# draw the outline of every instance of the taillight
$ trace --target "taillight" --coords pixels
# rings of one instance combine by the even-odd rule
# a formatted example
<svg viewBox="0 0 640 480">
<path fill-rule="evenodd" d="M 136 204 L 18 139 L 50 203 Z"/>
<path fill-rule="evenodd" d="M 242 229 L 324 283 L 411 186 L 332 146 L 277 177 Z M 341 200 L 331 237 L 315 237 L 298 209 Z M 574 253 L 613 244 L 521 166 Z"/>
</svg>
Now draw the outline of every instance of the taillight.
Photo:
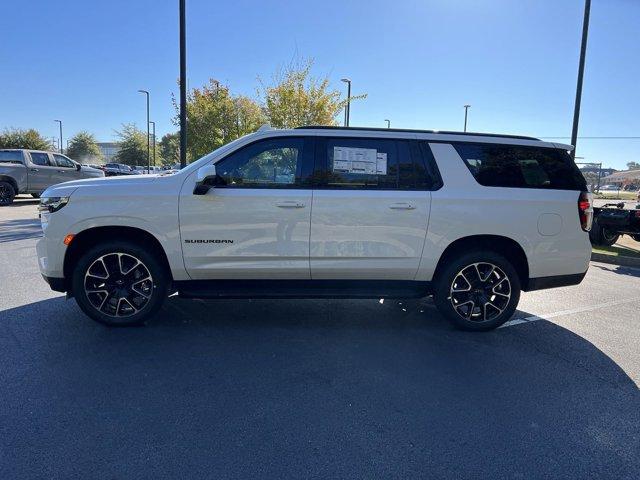
<svg viewBox="0 0 640 480">
<path fill-rule="evenodd" d="M 592 195 L 587 192 L 581 192 L 578 202 L 578 209 L 581 226 L 583 230 L 588 232 L 591 229 L 593 220 L 593 208 Z"/>
</svg>

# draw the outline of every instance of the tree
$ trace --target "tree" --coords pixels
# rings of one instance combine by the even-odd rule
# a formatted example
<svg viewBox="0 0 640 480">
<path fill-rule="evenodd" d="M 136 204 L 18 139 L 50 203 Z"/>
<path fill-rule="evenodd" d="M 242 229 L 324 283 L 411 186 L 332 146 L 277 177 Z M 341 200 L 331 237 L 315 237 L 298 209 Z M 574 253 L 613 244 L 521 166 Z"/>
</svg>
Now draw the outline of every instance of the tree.
<svg viewBox="0 0 640 480">
<path fill-rule="evenodd" d="M 262 94 L 264 98 L 264 108 L 270 124 L 276 128 L 293 128 L 306 125 L 337 125 L 336 118 L 346 105 L 346 100 L 342 100 L 340 91 L 330 88 L 328 76 L 320 79 L 314 77 L 310 74 L 314 62 L 310 59 L 304 59 L 286 67 L 274 77 L 273 85 L 262 85 Z M 364 98 L 367 94 L 351 97 L 351 101 Z"/>
<path fill-rule="evenodd" d="M 640 163 L 633 161 L 631 161 L 626 164 L 629 170 L 633 170 L 640 169 Z"/>
<path fill-rule="evenodd" d="M 34 129 L 21 129 L 14 128 L 10 129 L 5 129 L 0 135 L 0 148 L 19 148 L 39 150 L 51 150 L 53 147 L 51 143 L 43 137 Z"/>
<path fill-rule="evenodd" d="M 159 151 L 159 155 L 163 163 L 172 165 L 180 162 L 179 154 L 180 150 L 180 146 L 179 131 L 178 132 L 165 134 L 157 145 Z"/>
<path fill-rule="evenodd" d="M 123 124 L 121 131 L 116 131 L 116 135 L 119 140 L 119 149 L 114 158 L 116 162 L 132 166 L 140 165 L 147 166 L 147 141 L 146 134 L 141 131 L 133 124 Z"/>
<path fill-rule="evenodd" d="M 228 87 L 220 84 L 216 79 L 210 79 L 208 84 L 200 88 L 194 88 L 187 94 L 187 136 L 188 140 L 187 157 L 189 161 L 195 160 L 227 143 L 248 133 L 253 132 L 263 124 L 266 120 L 261 108 L 254 100 L 244 96 L 233 96 Z M 179 110 L 174 97 L 174 105 L 178 115 Z M 175 121 L 177 125 L 177 114 Z"/>
<path fill-rule="evenodd" d="M 100 160 L 102 159 L 102 154 L 93 135 L 86 131 L 81 131 L 71 138 L 66 152 L 68 156 L 80 162 L 84 162 Z"/>
</svg>

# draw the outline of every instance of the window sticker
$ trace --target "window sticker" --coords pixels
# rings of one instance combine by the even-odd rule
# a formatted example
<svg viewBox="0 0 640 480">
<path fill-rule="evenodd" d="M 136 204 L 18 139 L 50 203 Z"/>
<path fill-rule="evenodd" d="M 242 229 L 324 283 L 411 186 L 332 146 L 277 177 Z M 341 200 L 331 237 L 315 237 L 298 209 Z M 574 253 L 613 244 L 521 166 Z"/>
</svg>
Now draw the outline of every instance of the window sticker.
<svg viewBox="0 0 640 480">
<path fill-rule="evenodd" d="M 380 175 L 387 175 L 387 154 L 383 152 L 378 153 L 376 149 L 359 148 L 343 147 L 335 146 L 333 154 L 333 171 L 337 172 L 355 174 Z"/>
</svg>

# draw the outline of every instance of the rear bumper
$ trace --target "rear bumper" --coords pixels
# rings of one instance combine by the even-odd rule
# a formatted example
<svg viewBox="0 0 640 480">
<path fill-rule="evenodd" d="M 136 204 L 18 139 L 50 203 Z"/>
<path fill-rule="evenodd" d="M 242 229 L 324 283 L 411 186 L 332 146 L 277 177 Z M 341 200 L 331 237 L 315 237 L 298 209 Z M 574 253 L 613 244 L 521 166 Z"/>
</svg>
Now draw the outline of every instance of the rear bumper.
<svg viewBox="0 0 640 480">
<path fill-rule="evenodd" d="M 48 283 L 50 287 L 53 291 L 62 292 L 66 292 L 67 290 L 66 283 L 64 278 L 52 277 L 48 277 L 43 274 L 42 276 L 44 280 Z"/>
<path fill-rule="evenodd" d="M 530 291 L 576 285 L 582 282 L 587 272 L 583 272 L 585 273 L 554 276 L 531 278 L 529 280 L 525 291 Z"/>
</svg>

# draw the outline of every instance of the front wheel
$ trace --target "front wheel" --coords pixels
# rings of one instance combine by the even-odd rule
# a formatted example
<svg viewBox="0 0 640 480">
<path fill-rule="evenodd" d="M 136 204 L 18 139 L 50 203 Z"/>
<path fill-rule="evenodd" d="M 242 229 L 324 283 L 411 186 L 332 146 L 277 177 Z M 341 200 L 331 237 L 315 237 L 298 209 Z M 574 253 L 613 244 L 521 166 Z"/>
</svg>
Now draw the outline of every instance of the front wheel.
<svg viewBox="0 0 640 480">
<path fill-rule="evenodd" d="M 4 181 L 0 181 L 0 206 L 6 205 L 10 205 L 13 201 L 15 197 L 16 193 L 11 183 Z"/>
<path fill-rule="evenodd" d="M 435 282 L 435 304 L 439 311 L 457 327 L 464 330 L 483 331 L 494 329 L 509 320 L 515 311 L 519 300 L 521 287 L 519 277 L 515 269 L 507 259 L 496 253 L 489 251 L 476 251 L 463 254 L 449 262 L 439 274 Z"/>
<path fill-rule="evenodd" d="M 149 252 L 136 244 L 124 241 L 114 241 L 99 245 L 89 250 L 81 256 L 73 271 L 72 286 L 74 296 L 79 306 L 89 317 L 103 324 L 114 326 L 129 326 L 142 324 L 158 311 L 168 293 L 169 274 L 160 262 Z"/>
</svg>

